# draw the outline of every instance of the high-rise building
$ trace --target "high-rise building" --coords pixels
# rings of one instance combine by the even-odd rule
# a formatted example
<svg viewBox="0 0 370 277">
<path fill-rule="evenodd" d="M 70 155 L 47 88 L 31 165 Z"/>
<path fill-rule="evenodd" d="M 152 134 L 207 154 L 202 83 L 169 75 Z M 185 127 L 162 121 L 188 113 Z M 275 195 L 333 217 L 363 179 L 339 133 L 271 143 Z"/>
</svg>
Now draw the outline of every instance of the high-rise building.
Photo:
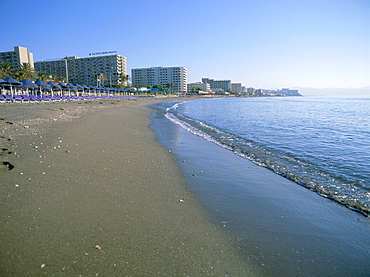
<svg viewBox="0 0 370 277">
<path fill-rule="evenodd" d="M 211 91 L 212 90 L 213 90 L 217 91 L 221 89 L 226 92 L 229 91 L 231 91 L 231 80 L 217 80 L 206 78 L 202 78 L 202 82 L 210 84 Z"/>
<path fill-rule="evenodd" d="M 35 62 L 35 70 L 39 73 L 46 73 L 50 75 L 52 75 L 59 79 L 62 79 L 67 80 L 67 77 L 66 79 L 68 69 L 66 69 L 66 61 L 62 59 L 57 59 L 59 60 L 55 60 L 39 61 Z"/>
<path fill-rule="evenodd" d="M 165 88 L 178 92 L 186 92 L 187 88 L 187 69 L 184 67 L 152 67 L 148 68 L 142 68 L 132 69 L 131 72 L 132 85 L 145 87 L 149 86 L 160 85 Z"/>
<path fill-rule="evenodd" d="M 19 46 L 14 46 L 14 51 L 4 52 L 0 52 L 0 62 L 4 62 L 14 64 L 12 65 L 16 68 L 20 67 L 23 63 L 29 63 L 31 67 L 34 67 L 34 63 L 33 54 L 28 51 L 28 48 Z"/>
<path fill-rule="evenodd" d="M 116 84 L 121 84 L 126 85 L 122 79 L 122 76 L 126 76 L 127 72 L 126 65 L 126 58 L 120 55 L 104 55 L 102 56 L 97 56 L 82 58 L 75 56 L 70 56 L 60 59 L 35 62 L 35 69 L 39 72 L 45 72 L 60 78 L 65 78 L 68 82 L 75 83 L 82 85 L 104 86 Z"/>
<path fill-rule="evenodd" d="M 247 94 L 253 95 L 254 94 L 256 89 L 252 87 L 248 87 L 247 90 Z"/>
<path fill-rule="evenodd" d="M 232 93 L 237 94 L 241 94 L 242 92 L 242 84 L 240 83 L 231 83 L 231 89 Z"/>
</svg>

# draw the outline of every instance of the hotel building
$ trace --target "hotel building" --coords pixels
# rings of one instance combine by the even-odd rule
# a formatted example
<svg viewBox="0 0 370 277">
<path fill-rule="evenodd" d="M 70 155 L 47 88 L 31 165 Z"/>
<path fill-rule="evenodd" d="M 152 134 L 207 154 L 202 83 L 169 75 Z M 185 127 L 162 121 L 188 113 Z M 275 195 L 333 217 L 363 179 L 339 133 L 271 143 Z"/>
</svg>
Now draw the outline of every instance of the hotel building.
<svg viewBox="0 0 370 277">
<path fill-rule="evenodd" d="M 200 89 L 202 91 L 208 91 L 212 90 L 210 88 L 210 84 L 206 83 L 198 82 L 194 82 L 196 83 L 191 83 L 187 84 L 187 88 L 188 92 L 192 92 L 193 90 L 193 88 L 198 89 Z"/>
<path fill-rule="evenodd" d="M 202 83 L 206 83 L 210 84 L 211 91 L 212 90 L 217 91 L 221 89 L 222 90 L 225 92 L 230 91 L 231 91 L 231 80 L 217 80 L 206 78 L 202 78 Z"/>
<path fill-rule="evenodd" d="M 14 67 L 19 67 L 24 63 L 29 63 L 34 68 L 34 64 L 33 53 L 28 52 L 28 48 L 19 46 L 14 46 L 14 51 L 4 52 L 0 52 L 0 62 L 4 62 L 13 64 Z"/>
<path fill-rule="evenodd" d="M 164 88 L 168 88 L 177 92 L 187 92 L 187 69 L 184 67 L 151 67 L 149 68 L 142 68 L 132 69 L 131 72 L 132 85 L 135 86 L 147 87 L 148 86 L 160 85 Z"/>
<path fill-rule="evenodd" d="M 62 78 L 66 78 L 66 82 L 77 83 L 81 85 L 106 86 L 116 84 L 120 84 L 127 85 L 121 80 L 121 76 L 126 76 L 127 72 L 126 65 L 126 58 L 120 55 L 105 55 L 101 56 L 94 56 L 83 58 L 75 56 L 69 56 L 62 59 L 47 61 L 41 61 L 35 62 L 35 69 L 39 72 L 45 72 Z"/>
<path fill-rule="evenodd" d="M 240 83 L 231 83 L 231 91 L 235 94 L 242 94 L 242 84 Z"/>
</svg>

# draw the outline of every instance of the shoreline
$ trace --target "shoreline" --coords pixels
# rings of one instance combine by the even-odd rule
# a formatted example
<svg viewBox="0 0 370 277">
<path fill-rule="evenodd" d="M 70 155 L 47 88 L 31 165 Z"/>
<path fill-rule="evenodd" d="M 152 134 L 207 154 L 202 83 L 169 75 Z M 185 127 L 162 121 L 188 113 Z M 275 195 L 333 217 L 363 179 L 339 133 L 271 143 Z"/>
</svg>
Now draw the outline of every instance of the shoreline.
<svg viewBox="0 0 370 277">
<path fill-rule="evenodd" d="M 287 179 L 253 163 L 216 144 L 185 130 L 177 124 L 170 123 L 161 116 L 171 104 L 158 104 L 155 110 L 158 115 L 153 115 L 154 125 L 153 129 L 159 134 L 160 142 L 174 154 L 190 190 L 199 199 L 202 206 L 218 225 L 230 233 L 242 256 L 253 264 L 255 269 L 263 276 L 365 276 L 370 270 L 370 266 L 366 262 L 370 257 L 370 223 L 367 217 L 329 199 L 321 196 Z"/>
<path fill-rule="evenodd" d="M 1 236 L 5 238 L 1 251 L 1 263 L 0 272 L 2 276 L 79 275 L 94 276 L 98 274 L 104 276 L 195 276 L 204 274 L 208 276 L 252 276 L 256 275 L 250 264 L 241 257 L 227 233 L 213 223 L 187 188 L 174 158 L 157 142 L 155 134 L 149 128 L 151 111 L 147 106 L 153 103 L 171 101 L 170 97 L 169 98 L 84 101 L 73 103 L 12 104 L 0 106 L 0 117 L 2 153 L 1 159 L 2 165 L 0 186 L 1 192 Z"/>
</svg>

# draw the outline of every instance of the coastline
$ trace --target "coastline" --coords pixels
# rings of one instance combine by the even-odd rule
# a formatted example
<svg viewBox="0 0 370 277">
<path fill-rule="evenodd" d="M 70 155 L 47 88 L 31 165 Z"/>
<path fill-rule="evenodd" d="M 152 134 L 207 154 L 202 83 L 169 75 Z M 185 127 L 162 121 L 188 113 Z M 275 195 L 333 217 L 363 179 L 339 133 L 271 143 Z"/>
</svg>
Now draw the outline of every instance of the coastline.
<svg viewBox="0 0 370 277">
<path fill-rule="evenodd" d="M 2 155 L 0 217 L 0 229 L 3 240 L 0 257 L 0 276 L 82 275 L 87 276 L 195 276 L 200 275 L 213 276 L 252 276 L 256 275 L 251 265 L 239 255 L 227 233 L 213 223 L 186 187 L 181 172 L 172 155 L 157 142 L 155 134 L 149 129 L 151 112 L 147 105 L 158 102 L 169 102 L 171 98 L 158 99 L 83 101 L 73 103 L 15 104 L 0 106 Z"/>
<path fill-rule="evenodd" d="M 367 262 L 370 258 L 370 221 L 367 217 L 301 186 L 265 168 L 259 166 L 183 128 L 164 119 L 165 110 L 176 103 L 160 103 L 155 105 L 153 117 L 153 130 L 159 134 L 159 140 L 176 158 L 190 191 L 199 199 L 202 206 L 219 226 L 228 231 L 244 258 L 252 263 L 261 276 L 366 276 L 370 271 L 370 267 Z"/>
</svg>

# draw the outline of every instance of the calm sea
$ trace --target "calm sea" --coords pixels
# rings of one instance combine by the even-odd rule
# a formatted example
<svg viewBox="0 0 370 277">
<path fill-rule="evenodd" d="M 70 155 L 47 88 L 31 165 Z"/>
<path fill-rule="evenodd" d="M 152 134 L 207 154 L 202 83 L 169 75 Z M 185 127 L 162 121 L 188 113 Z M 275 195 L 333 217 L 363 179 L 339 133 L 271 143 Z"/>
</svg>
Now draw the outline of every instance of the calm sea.
<svg viewBox="0 0 370 277">
<path fill-rule="evenodd" d="M 273 98 L 264 98 L 227 98 L 203 99 L 191 101 L 173 103 L 167 110 L 166 117 L 183 128 L 238 155 L 289 179 L 325 197 L 329 198 L 364 214 L 370 215 L 370 98 L 277 97 Z"/>
<path fill-rule="evenodd" d="M 369 219 L 370 191 L 370 99 L 295 97 L 262 98 L 214 98 L 154 104 L 153 108 L 152 127 L 158 139 L 173 155 L 181 169 L 188 189 L 194 193 L 200 204 L 216 224 L 228 232 L 241 254 L 261 276 L 370 276 L 370 223 Z"/>
</svg>

